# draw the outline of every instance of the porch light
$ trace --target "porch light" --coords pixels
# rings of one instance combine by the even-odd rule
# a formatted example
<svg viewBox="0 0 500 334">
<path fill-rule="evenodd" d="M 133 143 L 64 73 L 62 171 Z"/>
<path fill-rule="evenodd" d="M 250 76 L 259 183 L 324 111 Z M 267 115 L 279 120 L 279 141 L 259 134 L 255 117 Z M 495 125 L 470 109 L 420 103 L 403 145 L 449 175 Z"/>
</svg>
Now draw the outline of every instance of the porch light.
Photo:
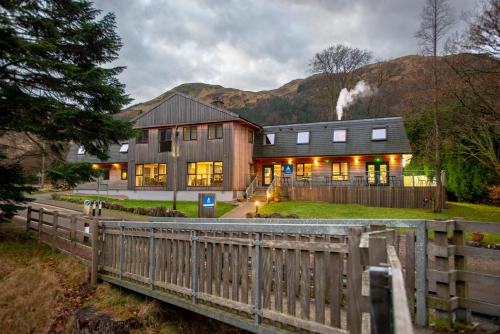
<svg viewBox="0 0 500 334">
<path fill-rule="evenodd" d="M 288 164 L 292 164 L 292 160 L 290 158 L 288 161 Z"/>
<path fill-rule="evenodd" d="M 354 161 L 355 163 L 359 163 L 359 158 L 358 157 L 354 157 Z"/>
<path fill-rule="evenodd" d="M 325 163 L 330 163 L 330 160 L 325 160 Z"/>
<path fill-rule="evenodd" d="M 120 164 L 114 163 L 112 166 L 115 168 L 119 168 L 120 166 Z"/>
<path fill-rule="evenodd" d="M 314 163 L 317 164 L 318 164 L 318 159 L 314 159 Z"/>
<path fill-rule="evenodd" d="M 92 164 L 92 168 L 94 169 L 98 169 L 99 167 L 100 166 L 96 164 Z"/>
<path fill-rule="evenodd" d="M 381 162 L 381 158 L 379 157 L 377 157 L 373 160 L 376 162 Z"/>
<path fill-rule="evenodd" d="M 390 157 L 390 162 L 393 163 L 395 162 L 395 157 L 393 156 Z"/>
</svg>

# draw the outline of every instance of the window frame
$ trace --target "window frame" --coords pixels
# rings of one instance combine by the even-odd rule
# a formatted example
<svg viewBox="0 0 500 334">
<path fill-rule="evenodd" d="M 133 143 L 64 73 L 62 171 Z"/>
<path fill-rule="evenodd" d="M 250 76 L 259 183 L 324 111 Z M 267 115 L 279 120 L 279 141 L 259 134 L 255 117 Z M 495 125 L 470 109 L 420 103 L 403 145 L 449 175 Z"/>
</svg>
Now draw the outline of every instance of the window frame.
<svg viewBox="0 0 500 334">
<path fill-rule="evenodd" d="M 208 127 L 207 137 L 209 141 L 210 140 L 223 139 L 223 125 L 222 123 L 218 123 L 216 124 L 209 124 Z M 214 129 L 213 132 L 213 138 L 211 135 L 211 131 L 212 127 Z M 218 130 L 218 129 L 220 129 L 220 134 Z"/>
<path fill-rule="evenodd" d="M 296 163 L 296 176 L 307 177 L 311 177 L 313 173 L 312 169 L 313 165 L 312 163 Z M 307 175 L 308 171 L 307 173 L 305 170 L 306 165 L 310 165 L 310 175 Z M 299 170 L 299 165 L 302 166 L 302 170 L 300 173 Z"/>
<path fill-rule="evenodd" d="M 165 127 L 167 128 L 162 128 L 158 129 L 158 148 L 160 153 L 167 153 L 172 152 L 173 144 L 173 139 L 172 139 L 174 131 L 171 127 Z M 163 136 L 164 130 L 166 134 L 167 132 L 171 133 L 169 139 L 164 139 Z M 167 150 L 163 149 L 163 148 L 162 144 L 169 144 L 167 143 L 171 144 L 169 146 L 167 145 Z"/>
<path fill-rule="evenodd" d="M 128 153 L 129 147 L 129 143 L 122 143 L 120 147 L 119 153 Z M 126 149 L 125 150 L 123 149 L 126 145 Z"/>
<path fill-rule="evenodd" d="M 276 133 L 265 133 L 264 136 L 263 141 L 263 145 L 266 146 L 271 146 L 275 145 L 276 140 Z M 272 137 L 272 142 L 270 141 L 269 145 L 266 141 L 268 135 L 271 135 Z"/>
<path fill-rule="evenodd" d="M 254 130 L 252 129 L 248 129 L 248 143 L 253 144 L 254 142 Z"/>
<path fill-rule="evenodd" d="M 147 129 L 141 129 L 141 130 L 137 138 L 136 139 L 136 144 L 148 144 L 149 142 L 149 129 L 145 128 Z"/>
<path fill-rule="evenodd" d="M 121 180 L 128 180 L 128 172 L 127 168 L 121 168 L 120 175 Z"/>
<path fill-rule="evenodd" d="M 86 153 L 85 147 L 82 145 L 80 145 L 77 150 L 77 155 L 85 155 Z"/>
<path fill-rule="evenodd" d="M 332 135 L 332 142 L 335 143 L 343 143 L 347 142 L 347 129 L 334 129 Z M 345 135 L 343 140 L 335 140 L 335 132 L 337 132 L 338 131 L 343 131 Z"/>
<path fill-rule="evenodd" d="M 299 131 L 301 132 L 297 132 L 297 137 L 296 144 L 299 145 L 306 145 L 310 143 L 310 131 Z M 307 134 L 307 142 L 299 142 L 300 136 L 302 134 Z"/>
<path fill-rule="evenodd" d="M 135 167 L 135 174 L 134 185 L 137 189 L 137 187 L 141 188 L 148 187 L 159 187 L 157 188 L 165 187 L 167 184 L 167 178 L 168 172 L 166 163 L 144 163 L 140 164 L 136 164 Z M 144 180 L 144 175 L 145 165 L 154 165 L 158 166 L 156 168 L 158 172 L 154 175 L 154 179 L 156 179 L 156 184 L 152 185 L 151 184 L 145 185 Z M 161 170 L 160 166 L 162 165 L 166 166 L 165 167 L 165 173 L 160 173 Z M 164 180 L 165 178 L 164 184 L 160 184 L 160 177 L 164 175 Z M 142 181 L 141 180 L 141 185 L 137 185 L 138 176 L 139 177 L 140 177 Z M 141 166 L 141 172 L 139 175 L 138 170 L 138 166 Z M 127 179 L 128 177 L 128 172 L 127 174 Z"/>
<path fill-rule="evenodd" d="M 372 128 L 371 136 L 371 140 L 374 141 L 386 141 L 388 136 L 387 129 L 387 127 L 374 127 L 376 128 Z M 384 138 L 374 138 L 374 132 L 377 130 L 384 130 L 384 134 L 385 134 Z"/>
<path fill-rule="evenodd" d="M 224 166 L 222 161 L 190 161 L 187 162 L 186 177 L 186 185 L 188 188 L 193 187 L 201 187 L 205 188 L 210 187 L 223 187 L 224 175 L 223 168 Z M 202 185 L 197 182 L 203 180 L 201 179 L 199 180 L 197 176 L 203 174 L 198 173 L 198 163 L 211 163 L 210 185 Z M 190 173 L 190 165 L 194 163 L 194 173 Z M 189 185 L 189 181 L 190 177 L 194 177 L 194 184 Z M 220 172 L 216 172 L 216 164 L 220 164 Z M 216 179 L 218 180 L 218 184 L 213 184 Z"/>
<path fill-rule="evenodd" d="M 348 161 L 334 161 L 331 166 L 332 178 L 331 176 L 332 181 L 348 181 L 349 179 L 349 171 L 350 167 Z M 338 165 L 339 167 L 340 174 L 335 175 L 333 170 L 334 166 L 334 165 Z M 345 165 L 346 167 L 346 171 L 342 170 Z"/>
<path fill-rule="evenodd" d="M 187 126 L 183 127 L 183 141 L 196 141 L 197 139 L 197 126 Z"/>
</svg>

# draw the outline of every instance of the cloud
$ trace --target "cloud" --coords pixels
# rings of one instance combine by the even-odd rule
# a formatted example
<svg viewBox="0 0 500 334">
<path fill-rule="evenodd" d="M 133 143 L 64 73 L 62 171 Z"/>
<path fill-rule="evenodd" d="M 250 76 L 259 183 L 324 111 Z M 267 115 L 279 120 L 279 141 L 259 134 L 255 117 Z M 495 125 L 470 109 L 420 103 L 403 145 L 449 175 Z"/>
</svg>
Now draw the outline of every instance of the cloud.
<svg viewBox="0 0 500 334">
<path fill-rule="evenodd" d="M 424 1 L 402 0 L 272 0 L 191 0 L 187 1 L 163 0 L 96 0 L 95 6 L 105 12 L 115 12 L 117 19 L 118 30 L 124 44 L 116 64 L 128 67 L 119 77 L 126 85 L 127 92 L 138 102 L 153 98 L 179 84 L 189 82 L 202 82 L 249 90 L 260 90 L 276 88 L 294 79 L 309 75 L 308 63 L 315 53 L 332 44 L 341 43 L 371 50 L 377 58 L 390 58 L 418 53 L 417 44 L 413 36 L 419 25 L 419 14 Z M 473 0 L 454 0 L 452 4 L 458 12 L 471 9 Z"/>
</svg>

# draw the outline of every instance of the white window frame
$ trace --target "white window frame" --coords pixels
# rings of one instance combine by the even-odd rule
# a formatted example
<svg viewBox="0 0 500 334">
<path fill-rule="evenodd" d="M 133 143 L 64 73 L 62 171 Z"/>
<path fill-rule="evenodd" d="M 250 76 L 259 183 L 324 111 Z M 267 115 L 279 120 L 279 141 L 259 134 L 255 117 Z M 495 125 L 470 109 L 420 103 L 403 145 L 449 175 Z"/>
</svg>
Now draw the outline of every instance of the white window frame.
<svg viewBox="0 0 500 334">
<path fill-rule="evenodd" d="M 371 139 L 374 141 L 380 141 L 387 140 L 387 128 L 383 127 L 379 127 L 381 128 L 373 128 L 372 131 Z M 381 133 L 377 134 L 378 131 L 380 131 L 383 130 L 383 136 L 382 138 Z"/>
<path fill-rule="evenodd" d="M 268 133 L 264 134 L 264 142 L 263 144 L 267 146 L 270 146 L 275 144 L 275 133 Z M 269 144 L 266 143 L 266 138 L 269 139 Z"/>
<path fill-rule="evenodd" d="M 297 133 L 297 144 L 309 144 L 310 140 L 310 131 L 302 131 Z"/>
<path fill-rule="evenodd" d="M 346 142 L 347 140 L 347 129 L 334 129 L 333 132 L 333 136 L 332 141 L 336 143 L 342 142 Z M 342 133 L 342 132 L 344 133 L 343 138 L 336 138 L 336 133 Z"/>
<path fill-rule="evenodd" d="M 119 152 L 122 153 L 127 153 L 129 148 L 129 144 L 128 143 L 125 143 L 121 144 Z"/>
<path fill-rule="evenodd" d="M 83 145 L 82 145 L 78 147 L 77 154 L 80 155 L 85 155 L 86 153 L 86 151 Z"/>
</svg>

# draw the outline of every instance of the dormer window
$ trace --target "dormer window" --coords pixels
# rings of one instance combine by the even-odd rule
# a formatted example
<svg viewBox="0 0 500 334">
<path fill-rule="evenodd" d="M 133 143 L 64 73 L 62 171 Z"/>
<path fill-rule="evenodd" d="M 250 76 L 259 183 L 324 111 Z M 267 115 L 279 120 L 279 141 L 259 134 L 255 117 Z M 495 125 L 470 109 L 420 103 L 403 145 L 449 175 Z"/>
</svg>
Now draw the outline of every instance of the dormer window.
<svg viewBox="0 0 500 334">
<path fill-rule="evenodd" d="M 297 144 L 308 144 L 309 142 L 309 136 L 310 132 L 306 131 L 308 132 L 298 132 L 297 137 Z"/>
<path fill-rule="evenodd" d="M 267 133 L 269 134 L 265 134 L 264 139 L 264 145 L 274 145 L 275 143 L 275 134 L 273 133 Z"/>
<path fill-rule="evenodd" d="M 121 144 L 121 146 L 119 152 L 122 153 L 127 153 L 129 148 L 129 144 L 127 143 L 123 143 L 125 144 Z"/>
<path fill-rule="evenodd" d="M 387 140 L 387 129 L 385 128 L 375 128 L 373 129 L 372 130 L 372 140 L 374 141 Z"/>
<path fill-rule="evenodd" d="M 78 149 L 77 154 L 80 155 L 84 155 L 86 152 L 85 148 L 83 147 L 85 146 L 79 146 Z"/>
<path fill-rule="evenodd" d="M 346 142 L 347 134 L 347 130 L 345 129 L 339 129 L 337 130 L 333 130 L 333 142 Z"/>
</svg>

